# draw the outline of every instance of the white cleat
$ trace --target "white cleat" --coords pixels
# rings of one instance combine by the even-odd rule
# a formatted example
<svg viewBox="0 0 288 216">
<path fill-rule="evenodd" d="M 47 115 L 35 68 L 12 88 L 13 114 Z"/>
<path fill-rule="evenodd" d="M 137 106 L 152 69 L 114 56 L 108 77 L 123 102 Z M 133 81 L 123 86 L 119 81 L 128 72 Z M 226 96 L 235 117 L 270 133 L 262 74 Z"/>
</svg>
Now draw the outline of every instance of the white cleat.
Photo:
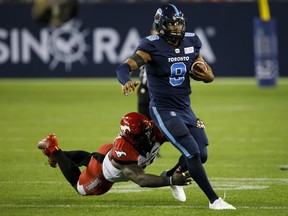
<svg viewBox="0 0 288 216">
<path fill-rule="evenodd" d="M 209 203 L 209 209 L 216 210 L 228 210 L 226 209 L 236 210 L 236 208 L 230 204 L 229 204 L 223 200 L 223 199 L 219 197 L 219 198 L 212 203 L 213 204 Z"/>
<path fill-rule="evenodd" d="M 185 202 L 186 200 L 186 195 L 182 186 L 173 185 L 171 186 L 170 187 L 172 191 L 172 194 L 175 199 L 181 202 Z M 168 176 L 166 175 L 167 171 L 166 170 L 164 171 L 159 175 L 162 176 Z"/>
<path fill-rule="evenodd" d="M 186 200 L 186 195 L 182 186 L 172 185 L 174 186 L 170 186 L 171 188 L 173 197 L 177 200 L 181 202 L 185 202 Z"/>
</svg>

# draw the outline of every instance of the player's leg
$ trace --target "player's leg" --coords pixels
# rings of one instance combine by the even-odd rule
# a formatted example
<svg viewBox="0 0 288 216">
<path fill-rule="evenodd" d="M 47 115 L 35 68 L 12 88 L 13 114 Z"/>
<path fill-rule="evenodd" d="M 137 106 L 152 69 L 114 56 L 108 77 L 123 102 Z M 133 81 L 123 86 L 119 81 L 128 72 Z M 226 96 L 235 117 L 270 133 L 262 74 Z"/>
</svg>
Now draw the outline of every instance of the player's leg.
<svg viewBox="0 0 288 216">
<path fill-rule="evenodd" d="M 84 195 L 101 195 L 109 191 L 114 183 L 110 182 L 104 177 L 102 169 L 102 164 L 104 160 L 106 154 L 110 151 L 112 147 L 112 143 L 108 143 L 103 145 L 97 150 L 97 152 L 91 154 L 92 156 L 88 164 L 86 169 L 82 172 L 79 178 L 79 180 L 77 184 L 77 190 L 79 194 Z"/>
<path fill-rule="evenodd" d="M 87 167 L 90 162 L 91 158 L 94 157 L 98 162 L 102 163 L 104 159 L 106 154 L 111 150 L 112 146 L 111 142 L 106 144 L 102 145 L 98 150 L 97 152 L 93 152 L 91 153 L 84 151 L 80 150 L 78 151 L 74 151 L 64 152 L 64 154 L 74 162 L 76 163 L 78 167 L 82 166 L 86 166 Z"/>
<path fill-rule="evenodd" d="M 181 152 L 185 159 L 189 173 L 190 175 L 199 186 L 209 199 L 211 204 L 212 203 L 219 198 L 213 189 L 209 181 L 204 168 L 201 162 L 200 155 L 200 151 L 198 146 L 195 140 L 190 133 L 187 127 L 181 118 L 177 115 L 173 116 L 170 115 L 170 111 L 160 111 L 153 107 L 152 112 L 153 113 L 152 117 L 157 125 L 173 145 Z"/>
<path fill-rule="evenodd" d="M 52 152 L 52 154 L 56 159 L 59 167 L 62 173 L 66 179 L 72 186 L 75 190 L 76 189 L 77 183 L 81 172 L 77 164 L 70 159 L 63 153 L 61 149 Z"/>
<path fill-rule="evenodd" d="M 198 185 L 205 194 L 209 200 L 209 208 L 217 210 L 228 209 L 236 209 L 235 207 L 222 200 L 215 192 L 212 187 L 209 181 L 204 168 L 201 161 L 200 156 L 200 150 L 198 145 L 196 141 L 190 133 L 188 128 L 181 118 L 174 114 L 172 116 L 170 111 L 158 111 L 154 106 L 152 109 L 152 117 L 155 122 L 171 143 L 181 152 L 184 157 L 186 161 L 187 167 L 190 175 Z"/>
<path fill-rule="evenodd" d="M 48 149 L 41 149 L 42 153 L 46 156 L 47 156 L 48 160 L 48 164 L 53 168 L 56 168 L 57 166 L 57 162 L 55 158 L 50 152 Z"/>
<path fill-rule="evenodd" d="M 207 145 L 208 147 L 208 139 L 205 131 L 203 126 L 199 126 L 197 123 L 198 126 L 196 127 L 192 126 L 188 126 L 189 131 L 191 135 L 192 135 L 196 142 L 199 148 L 200 152 L 200 158 L 203 165 L 207 160 L 208 158 Z"/>
<path fill-rule="evenodd" d="M 181 167 L 181 171 L 184 172 L 188 171 L 188 170 L 185 158 L 183 155 L 181 155 L 178 160 L 178 162 L 174 167 L 169 170 L 166 171 L 167 174 L 165 175 L 169 176 L 173 176 L 173 174 L 176 170 L 177 168 L 178 170 L 179 166 Z"/>
<path fill-rule="evenodd" d="M 71 160 L 76 164 L 79 166 L 87 166 L 87 164 L 88 164 L 91 157 L 91 153 L 87 152 L 88 151 L 78 150 L 74 150 L 72 151 L 62 151 L 65 155 L 67 157 Z"/>
<path fill-rule="evenodd" d="M 79 178 L 79 180 L 77 184 L 77 190 L 79 194 L 84 195 L 101 195 L 109 191 L 112 187 L 113 183 L 106 180 L 103 174 L 102 169 L 102 162 L 99 162 L 96 158 L 92 157 L 87 167 L 81 174 Z"/>
<path fill-rule="evenodd" d="M 189 127 L 190 134 L 191 134 L 197 143 L 200 151 L 200 156 L 202 164 L 206 162 L 208 157 L 207 149 L 208 143 L 208 139 L 207 137 L 204 129 L 205 127 L 204 122 L 199 119 L 197 119 L 196 127 Z M 236 209 L 236 208 L 223 200 L 219 197 L 213 202 L 209 201 L 209 208 L 212 209 L 216 210 L 229 209 Z"/>
<path fill-rule="evenodd" d="M 208 140 L 205 132 L 203 128 L 199 128 L 192 126 L 187 127 L 189 128 L 190 133 L 194 138 L 198 145 L 200 151 L 200 155 L 201 163 L 203 164 L 207 161 L 208 155 L 207 148 L 208 144 Z M 173 174 L 180 165 L 182 172 L 186 172 L 188 170 L 186 162 L 184 155 L 181 155 L 179 159 L 177 164 L 171 169 L 167 171 L 167 176 L 172 176 Z"/>
<path fill-rule="evenodd" d="M 81 173 L 81 172 L 76 163 L 75 163 L 64 154 L 60 148 L 58 144 L 57 137 L 53 134 L 49 134 L 45 139 L 41 140 L 38 144 L 38 148 L 41 149 L 47 149 L 55 158 L 62 173 L 66 179 L 72 186 L 75 190 L 77 186 L 77 182 Z"/>
<path fill-rule="evenodd" d="M 179 158 L 178 162 L 174 167 L 169 170 L 166 171 L 167 175 L 168 176 L 172 176 L 175 171 L 179 168 L 179 166 L 181 167 L 181 171 L 184 172 L 188 171 L 188 169 L 185 158 L 182 154 Z M 200 154 L 201 162 L 203 165 L 206 161 L 207 159 L 207 148 L 205 147 L 201 149 L 200 150 Z"/>
<path fill-rule="evenodd" d="M 74 162 L 75 163 L 79 165 L 77 166 L 87 166 L 88 163 L 91 156 L 92 155 L 88 152 L 80 150 L 74 150 L 72 151 L 62 151 L 64 155 Z M 57 163 L 56 158 L 52 155 L 48 149 L 42 149 L 43 154 L 47 156 L 48 158 L 48 162 L 51 167 L 55 168 L 57 167 Z"/>
</svg>

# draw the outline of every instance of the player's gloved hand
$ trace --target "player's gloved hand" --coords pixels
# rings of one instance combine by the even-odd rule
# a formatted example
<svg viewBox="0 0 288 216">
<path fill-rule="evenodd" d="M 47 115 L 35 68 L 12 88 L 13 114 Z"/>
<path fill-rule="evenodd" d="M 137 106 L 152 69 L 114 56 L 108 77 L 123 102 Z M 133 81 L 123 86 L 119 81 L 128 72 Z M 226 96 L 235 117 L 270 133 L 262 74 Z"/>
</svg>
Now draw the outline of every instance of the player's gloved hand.
<svg viewBox="0 0 288 216">
<path fill-rule="evenodd" d="M 129 80 L 131 81 L 126 82 L 126 84 L 122 86 L 122 90 L 123 94 L 127 96 L 129 93 L 133 93 L 135 90 L 137 86 L 137 84 L 138 86 L 140 82 L 139 81 L 135 81 Z"/>
<path fill-rule="evenodd" d="M 172 185 L 188 185 L 192 183 L 192 179 L 189 174 L 188 171 L 184 173 L 184 172 L 181 171 L 182 168 L 179 166 L 174 173 L 172 177 Z"/>
</svg>

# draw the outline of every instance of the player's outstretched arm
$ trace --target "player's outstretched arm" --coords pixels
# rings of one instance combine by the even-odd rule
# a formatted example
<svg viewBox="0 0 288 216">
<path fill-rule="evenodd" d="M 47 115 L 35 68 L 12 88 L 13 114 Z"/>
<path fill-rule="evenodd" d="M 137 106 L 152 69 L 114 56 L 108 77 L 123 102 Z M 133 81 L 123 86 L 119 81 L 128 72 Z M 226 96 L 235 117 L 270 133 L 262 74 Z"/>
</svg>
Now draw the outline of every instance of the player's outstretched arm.
<svg viewBox="0 0 288 216">
<path fill-rule="evenodd" d="M 125 62 L 118 66 L 116 72 L 118 80 L 122 85 L 122 93 L 127 96 L 130 93 L 134 92 L 136 88 L 136 86 L 141 82 L 137 81 L 134 81 L 130 79 L 130 74 L 131 76 L 132 72 L 137 70 L 143 65 L 147 63 L 147 61 L 151 60 L 150 55 L 147 53 L 142 51 L 138 51 L 129 57 Z"/>
<path fill-rule="evenodd" d="M 126 176 L 132 181 L 139 185 L 141 187 L 159 187 L 173 185 L 188 185 L 191 183 L 192 179 L 188 174 L 185 174 L 180 171 L 182 170 L 177 169 L 172 177 L 167 177 L 159 176 L 152 174 L 146 174 L 144 170 L 139 166 L 136 164 L 132 164 L 128 165 L 121 165 L 121 169 L 125 176 Z"/>
</svg>

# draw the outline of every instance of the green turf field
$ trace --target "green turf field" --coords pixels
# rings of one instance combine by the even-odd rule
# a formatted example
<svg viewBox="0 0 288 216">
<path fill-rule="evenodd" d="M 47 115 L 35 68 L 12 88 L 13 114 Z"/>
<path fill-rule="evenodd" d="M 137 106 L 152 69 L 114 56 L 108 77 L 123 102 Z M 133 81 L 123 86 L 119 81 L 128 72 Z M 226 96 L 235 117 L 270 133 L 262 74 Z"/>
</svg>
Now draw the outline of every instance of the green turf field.
<svg viewBox="0 0 288 216">
<path fill-rule="evenodd" d="M 151 216 L 180 215 L 251 215 L 255 216 L 288 215 L 288 171 L 280 171 L 280 167 L 288 165 L 288 79 L 280 79 L 277 88 L 258 88 L 254 79 L 219 79 L 210 84 L 193 82 L 192 103 L 196 114 L 205 121 L 210 142 L 208 160 L 205 166 L 207 173 L 216 192 L 222 197 L 226 192 L 226 200 L 238 209 L 234 211 L 213 211 L 208 209 L 208 201 L 195 183 L 186 187 L 187 200 L 184 204 L 174 200 L 168 187 L 155 189 L 141 188 L 131 182 L 118 184 L 107 194 L 97 197 L 80 197 L 65 180 L 59 169 L 50 168 L 46 159 L 36 147 L 37 142 L 51 132 L 56 132 L 62 150 L 82 149 L 94 152 L 100 145 L 113 140 L 119 131 L 119 122 L 122 116 L 128 112 L 136 110 L 136 95 L 123 96 L 116 79 L 0 79 L 0 141 L 1 145 L 0 200 L 0 216 L 11 215 L 42 215 L 67 215 L 71 216 L 88 215 L 123 215 L 128 216 L 147 215 Z M 161 158 L 157 159 L 153 165 L 148 168 L 147 172 L 158 174 L 176 163 L 179 153 L 167 142 L 160 150 Z"/>
</svg>

